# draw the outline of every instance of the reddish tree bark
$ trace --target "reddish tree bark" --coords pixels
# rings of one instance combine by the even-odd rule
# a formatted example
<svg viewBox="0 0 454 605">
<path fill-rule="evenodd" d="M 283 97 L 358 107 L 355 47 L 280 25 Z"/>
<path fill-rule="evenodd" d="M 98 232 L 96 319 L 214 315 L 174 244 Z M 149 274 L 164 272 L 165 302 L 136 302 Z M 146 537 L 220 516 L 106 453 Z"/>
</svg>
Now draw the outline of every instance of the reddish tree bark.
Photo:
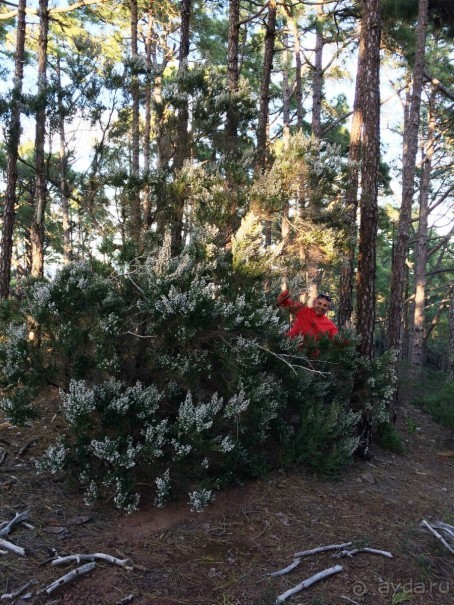
<svg viewBox="0 0 454 605">
<path fill-rule="evenodd" d="M 275 46 L 277 7 L 276 0 L 269 0 L 268 5 L 268 15 L 266 24 L 265 43 L 264 57 L 260 91 L 260 103 L 257 130 L 257 150 L 256 171 L 259 175 L 265 168 L 267 160 L 268 142 L 269 93 Z"/>
<path fill-rule="evenodd" d="M 338 315 L 338 327 L 344 327 L 349 324 L 353 310 L 353 293 L 355 258 L 357 233 L 358 192 L 359 184 L 359 168 L 361 153 L 361 146 L 363 119 L 363 102 L 362 98 L 364 82 L 364 67 L 366 59 L 366 51 L 365 36 L 360 36 L 358 67 L 355 86 L 355 94 L 349 146 L 349 175 L 346 193 L 346 212 L 348 224 L 346 232 L 346 251 L 343 255 L 340 278 Z"/>
<path fill-rule="evenodd" d="M 422 175 L 420 193 L 420 203 L 418 235 L 415 258 L 415 296 L 413 326 L 413 330 L 411 342 L 411 360 L 414 378 L 420 378 L 422 370 L 424 355 L 425 307 L 427 274 L 426 276 L 428 227 L 429 205 L 429 192 L 434 148 L 435 130 L 435 124 L 434 107 L 436 90 L 432 87 L 429 105 L 427 136 L 422 165 Z"/>
<path fill-rule="evenodd" d="M 360 220 L 358 254 L 357 289 L 357 331 L 361 339 L 359 349 L 362 354 L 371 358 L 374 352 L 375 306 L 376 244 L 378 213 L 378 171 L 380 152 L 380 43 L 380 0 L 363 0 L 362 13 L 361 38 L 365 43 L 364 63 L 360 77 L 363 78 L 364 86 L 361 97 L 363 104 L 363 134 L 361 174 Z"/>
<path fill-rule="evenodd" d="M 23 68 L 24 63 L 26 28 L 25 14 L 26 6 L 26 0 L 19 0 L 17 22 L 14 83 L 11 104 L 11 115 L 7 138 L 7 179 L 4 203 L 2 238 L 0 256 L 0 298 L 4 299 L 8 297 L 10 291 L 11 269 L 16 199 L 16 187 L 18 176 L 18 170 L 17 165 L 21 126 L 21 96 L 24 72 Z"/>
<path fill-rule="evenodd" d="M 36 112 L 35 151 L 35 168 L 36 172 L 35 183 L 35 195 L 34 214 L 30 230 L 31 254 L 31 273 L 33 277 L 42 278 L 44 273 L 44 249 L 45 211 L 47 200 L 46 169 L 45 160 L 46 115 L 47 105 L 46 97 L 47 85 L 47 55 L 49 22 L 48 5 L 48 0 L 39 0 L 39 16 L 40 20 L 38 44 L 38 108 Z"/>
<path fill-rule="evenodd" d="M 397 238 L 395 245 L 392 266 L 388 331 L 388 345 L 400 354 L 402 341 L 402 327 L 407 252 L 410 233 L 416 163 L 420 117 L 421 96 L 423 83 L 425 58 L 425 45 L 427 32 L 428 14 L 428 0 L 419 0 L 417 40 L 411 97 L 408 113 L 405 122 L 403 149 L 402 197 Z"/>
</svg>

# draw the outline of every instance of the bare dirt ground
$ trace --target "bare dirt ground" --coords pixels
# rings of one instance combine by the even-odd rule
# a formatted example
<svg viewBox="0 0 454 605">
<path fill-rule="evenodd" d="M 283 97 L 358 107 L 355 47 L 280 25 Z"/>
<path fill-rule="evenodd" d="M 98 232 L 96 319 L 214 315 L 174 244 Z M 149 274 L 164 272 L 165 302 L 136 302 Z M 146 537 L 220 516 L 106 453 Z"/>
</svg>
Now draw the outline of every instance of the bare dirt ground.
<svg viewBox="0 0 454 605">
<path fill-rule="evenodd" d="M 371 462 L 357 461 L 336 481 L 325 481 L 301 472 L 278 472 L 265 479 L 217 495 L 215 503 L 201 513 L 191 513 L 185 503 L 171 505 L 163 510 L 154 508 L 143 494 L 140 511 L 128 516 L 108 505 L 86 508 L 76 487 L 68 485 L 59 477 L 36 475 L 34 464 L 58 430 L 58 418 L 52 417 L 52 399 L 43 402 L 41 418 L 20 429 L 0 420 L 0 471 L 1 499 L 0 522 L 12 519 L 15 513 L 29 509 L 29 527 L 19 524 L 6 538 L 27 550 L 24 558 L 0 548 L 0 596 L 3 602 L 21 605 L 111 605 L 129 602 L 140 605 L 272 605 L 278 596 L 323 569 L 341 564 L 343 571 L 289 598 L 287 603 L 313 605 L 395 605 L 407 601 L 417 605 L 454 605 L 454 556 L 432 535 L 420 525 L 422 519 L 454 524 L 454 444 L 449 435 L 413 406 L 401 410 L 397 425 L 407 450 L 399 456 L 374 447 Z M 51 566 L 55 553 L 61 555 L 99 552 L 132 560 L 132 565 L 125 568 L 99 561 L 94 570 L 48 594 L 42 589 L 78 565 Z M 364 553 L 351 557 L 337 557 L 330 551 L 302 558 L 297 568 L 279 578 L 266 575 L 292 563 L 294 552 L 348 542 L 391 552 L 394 558 Z M 29 581 L 34 583 L 19 596 L 8 600 L 4 596 L 15 591 Z"/>
</svg>

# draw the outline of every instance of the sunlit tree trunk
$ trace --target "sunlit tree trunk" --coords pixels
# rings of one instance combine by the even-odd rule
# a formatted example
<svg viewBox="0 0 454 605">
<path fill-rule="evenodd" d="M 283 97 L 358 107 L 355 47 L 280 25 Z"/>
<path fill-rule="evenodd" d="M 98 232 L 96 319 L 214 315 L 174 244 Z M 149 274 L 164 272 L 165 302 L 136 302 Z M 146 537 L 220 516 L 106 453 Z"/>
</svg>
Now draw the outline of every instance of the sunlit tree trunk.
<svg viewBox="0 0 454 605">
<path fill-rule="evenodd" d="M 35 191 L 34 214 L 30 230 L 31 252 L 31 273 L 33 277 L 42 278 L 44 273 L 44 251 L 45 211 L 47 199 L 45 155 L 46 117 L 47 102 L 46 98 L 47 86 L 47 56 L 49 20 L 48 9 L 48 0 L 40 0 L 39 5 L 39 20 L 40 18 L 38 45 L 38 108 L 36 112 L 35 151 L 36 186 Z"/>
<path fill-rule="evenodd" d="M 318 12 L 316 24 L 314 63 L 312 70 L 312 115 L 311 126 L 312 134 L 316 139 L 320 139 L 322 134 L 321 121 L 321 115 L 324 75 L 323 74 L 323 55 L 324 45 L 323 22 L 323 4 Z"/>
<path fill-rule="evenodd" d="M 189 111 L 188 96 L 185 89 L 186 85 L 185 81 L 188 68 L 188 60 L 190 45 L 190 25 L 192 4 L 192 0 L 181 0 L 181 6 L 180 15 L 181 19 L 180 36 L 178 77 L 179 78 L 178 111 L 176 134 L 176 145 L 174 159 L 174 168 L 176 175 L 183 167 L 184 163 L 189 157 L 190 146 L 189 131 Z M 181 251 L 183 243 L 183 223 L 186 194 L 185 190 L 180 190 L 175 196 L 175 200 L 171 201 L 172 206 L 171 242 L 172 254 L 176 255 Z"/>
<path fill-rule="evenodd" d="M 58 55 L 56 68 L 58 92 L 58 122 L 60 149 L 59 152 L 59 167 L 60 193 L 62 216 L 63 246 L 63 258 L 64 264 L 69 264 L 72 260 L 71 229 L 70 213 L 67 178 L 68 160 L 66 149 L 65 114 L 62 97 L 63 92 L 61 78 L 61 59 Z"/>
<path fill-rule="evenodd" d="M 260 97 L 259 112 L 257 128 L 257 151 L 256 170 L 258 174 L 262 173 L 266 166 L 267 161 L 268 141 L 269 93 L 275 47 L 277 7 L 276 0 L 269 0 L 268 5 L 268 15 L 266 25 L 264 57 L 260 90 Z"/>
<path fill-rule="evenodd" d="M 239 74 L 239 62 L 240 0 L 229 0 L 229 19 L 228 42 L 228 61 L 227 65 L 228 83 L 228 89 L 231 99 L 227 109 L 226 120 L 226 140 L 228 155 L 233 155 L 237 151 L 238 141 L 238 115 L 235 106 L 235 101 L 233 100 L 238 90 Z"/>
<path fill-rule="evenodd" d="M 26 22 L 25 18 L 26 0 L 19 0 L 18 9 L 16 41 L 14 81 L 11 100 L 11 113 L 10 122 L 7 134 L 7 155 L 6 188 L 4 198 L 4 203 L 2 237 L 0 255 L 0 298 L 4 299 L 8 297 L 10 291 L 11 269 L 16 199 L 16 188 L 18 176 L 17 162 L 21 128 L 21 99 L 24 71 L 25 40 L 26 32 Z"/>
<path fill-rule="evenodd" d="M 429 199 L 433 152 L 434 152 L 435 124 L 434 107 L 436 92 L 432 87 L 429 106 L 427 137 L 422 165 L 422 175 L 420 193 L 420 202 L 418 234 L 415 258 L 415 268 L 414 272 L 415 290 L 413 332 L 411 342 L 411 354 L 412 372 L 415 379 L 420 378 L 424 361 L 424 341 L 425 319 L 426 287 L 427 242 L 428 228 Z"/>
<path fill-rule="evenodd" d="M 378 212 L 378 171 L 380 152 L 380 12 L 380 0 L 363 0 L 362 11 L 361 40 L 364 36 L 365 49 L 363 70 L 364 80 L 364 88 L 361 96 L 364 108 L 363 135 L 361 170 L 360 222 L 358 253 L 357 292 L 357 331 L 360 337 L 360 353 L 370 358 L 374 355 L 375 303 L 376 247 Z"/>
<path fill-rule="evenodd" d="M 338 320 L 339 327 L 346 327 L 350 322 L 353 310 L 353 293 L 355 258 L 357 231 L 358 196 L 359 180 L 359 166 L 361 154 L 361 145 L 363 118 L 363 109 L 362 92 L 364 83 L 362 73 L 365 62 L 366 45 L 364 36 L 360 36 L 358 63 L 358 70 L 356 78 L 352 121 L 351 125 L 348 157 L 349 161 L 349 175 L 345 201 L 348 226 L 346 230 L 345 247 L 342 258 L 339 293 Z"/>
<path fill-rule="evenodd" d="M 294 17 L 292 7 L 286 5 L 285 9 L 288 16 L 288 25 L 293 37 L 293 46 L 295 65 L 295 87 L 296 110 L 297 120 L 296 125 L 298 130 L 301 130 L 303 126 L 303 106 L 302 71 L 301 51 L 298 24 L 297 19 Z"/>
<path fill-rule="evenodd" d="M 257 135 L 256 174 L 259 175 L 263 173 L 266 167 L 268 159 L 268 149 L 269 125 L 268 121 L 269 115 L 269 93 L 275 48 L 277 8 L 276 0 L 269 0 L 268 5 L 268 14 L 266 23 L 265 44 L 263 65 L 260 92 L 260 98 L 258 122 L 257 127 Z M 265 224 L 265 246 L 271 245 L 271 221 L 267 220 Z"/>
<path fill-rule="evenodd" d="M 411 224 L 411 214 L 413 201 L 419 126 L 420 120 L 420 110 L 425 58 L 425 47 L 428 18 L 428 0 L 419 0 L 417 39 L 411 98 L 403 138 L 402 200 L 401 205 L 397 238 L 393 255 L 390 294 L 389 318 L 388 327 L 388 345 L 400 354 L 402 339 L 403 304 L 405 283 L 405 268 Z"/>
</svg>

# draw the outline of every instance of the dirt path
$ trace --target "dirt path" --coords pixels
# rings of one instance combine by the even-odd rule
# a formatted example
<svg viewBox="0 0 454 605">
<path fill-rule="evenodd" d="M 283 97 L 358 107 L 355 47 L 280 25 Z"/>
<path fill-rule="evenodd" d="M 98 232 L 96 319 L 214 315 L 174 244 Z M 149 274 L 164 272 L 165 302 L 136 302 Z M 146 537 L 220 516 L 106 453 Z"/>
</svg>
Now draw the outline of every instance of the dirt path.
<svg viewBox="0 0 454 605">
<path fill-rule="evenodd" d="M 408 601 L 416 605 L 454 605 L 454 557 L 431 534 L 419 526 L 422 519 L 454 523 L 454 446 L 448 435 L 415 408 L 403 409 L 398 427 L 406 446 L 406 454 L 398 456 L 374 448 L 371 463 L 357 462 L 337 481 L 322 481 L 302 473 L 277 473 L 267 479 L 218 494 L 215 503 L 202 513 L 190 513 L 185 505 L 173 505 L 161 511 L 143 503 L 140 511 L 127 517 L 108 507 L 86 508 L 79 495 L 58 480 L 35 476 L 33 460 L 43 451 L 50 433 L 51 419 L 36 440 L 36 425 L 19 429 L 0 423 L 0 452 L 8 454 L 0 466 L 1 500 L 0 522 L 28 508 L 33 529 L 20 526 L 9 535 L 10 540 L 28 550 L 25 559 L 10 553 L 0 555 L 0 595 L 13 591 L 29 580 L 36 581 L 31 599 L 10 601 L 23 604 L 112 605 L 134 594 L 133 605 L 271 605 L 280 594 L 323 569 L 341 564 L 343 571 L 289 599 L 288 603 L 314 605 L 382 604 L 391 605 Z M 90 574 L 59 588 L 49 596 L 35 593 L 73 567 L 53 567 L 47 561 L 56 551 L 60 554 L 102 552 L 131 559 L 135 566 L 130 570 L 100 562 Z M 290 564 L 296 551 L 349 541 L 393 553 L 393 559 L 371 554 L 336 558 L 329 552 L 303 558 L 297 568 L 282 577 L 272 578 L 265 575 Z"/>
</svg>

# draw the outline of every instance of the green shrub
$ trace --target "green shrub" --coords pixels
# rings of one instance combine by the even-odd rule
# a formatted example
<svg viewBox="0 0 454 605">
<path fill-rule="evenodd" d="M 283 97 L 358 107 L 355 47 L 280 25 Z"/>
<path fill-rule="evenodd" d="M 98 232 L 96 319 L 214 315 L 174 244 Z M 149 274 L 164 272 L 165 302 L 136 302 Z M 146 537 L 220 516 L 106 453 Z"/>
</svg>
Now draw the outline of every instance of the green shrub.
<svg viewBox="0 0 454 605">
<path fill-rule="evenodd" d="M 395 428 L 391 423 L 387 422 L 382 422 L 378 424 L 376 432 L 376 439 L 379 445 L 385 449 L 398 454 L 403 454 L 405 450 L 402 440 L 399 434 Z"/>
<path fill-rule="evenodd" d="M 428 413 L 436 422 L 449 429 L 454 429 L 454 382 L 447 379 L 447 375 L 442 372 L 431 372 L 427 371 L 423 379 L 414 388 L 413 402 L 419 407 Z"/>
<path fill-rule="evenodd" d="M 24 387 L 37 385 L 37 377 L 59 385 L 66 430 L 38 464 L 40 471 L 72 473 L 84 488 L 87 505 L 102 497 L 113 497 L 117 506 L 132 511 L 138 504 L 137 482 L 153 483 L 155 504 L 159 506 L 186 493 L 192 510 L 201 510 L 212 498 L 216 489 L 262 475 L 280 463 L 301 464 L 317 473 L 333 474 L 348 462 L 357 443 L 356 424 L 363 411 L 379 419 L 386 397 L 386 365 L 367 363 L 357 355 L 355 335 L 346 332 L 332 341 L 324 340 L 302 349 L 297 341 L 285 337 L 286 327 L 275 304 L 277 288 L 265 288 L 257 270 L 234 272 L 231 254 L 216 243 L 216 233 L 211 229 L 193 240 L 178 257 L 171 258 L 169 238 L 155 255 L 133 265 L 125 275 L 79 263 L 64 268 L 50 282 L 29 283 L 21 309 L 23 324 L 37 325 L 37 342 L 31 343 L 25 328 L 20 328 L 20 312 L 1 342 L 0 353 L 7 362 L 0 378 L 8 388 L 3 406 L 21 420 L 28 411 Z M 353 375 L 359 368 L 364 379 L 364 407 L 351 410 Z"/>
</svg>

